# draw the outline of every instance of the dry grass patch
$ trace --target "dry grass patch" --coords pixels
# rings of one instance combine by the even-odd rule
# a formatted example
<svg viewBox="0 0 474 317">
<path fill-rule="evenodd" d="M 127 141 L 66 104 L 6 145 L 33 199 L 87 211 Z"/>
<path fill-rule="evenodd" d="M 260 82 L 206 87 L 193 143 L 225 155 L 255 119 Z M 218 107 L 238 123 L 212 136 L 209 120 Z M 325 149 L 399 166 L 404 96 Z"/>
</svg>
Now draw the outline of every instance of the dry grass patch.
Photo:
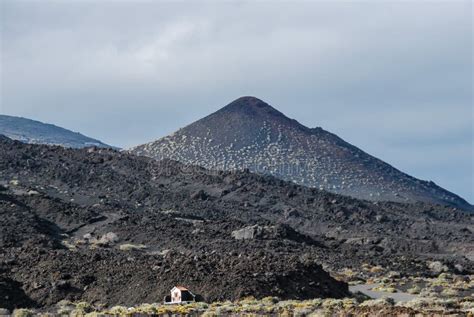
<svg viewBox="0 0 474 317">
<path fill-rule="evenodd" d="M 143 250 L 147 248 L 147 246 L 142 244 L 123 244 L 119 246 L 119 249 L 123 251 Z"/>
</svg>

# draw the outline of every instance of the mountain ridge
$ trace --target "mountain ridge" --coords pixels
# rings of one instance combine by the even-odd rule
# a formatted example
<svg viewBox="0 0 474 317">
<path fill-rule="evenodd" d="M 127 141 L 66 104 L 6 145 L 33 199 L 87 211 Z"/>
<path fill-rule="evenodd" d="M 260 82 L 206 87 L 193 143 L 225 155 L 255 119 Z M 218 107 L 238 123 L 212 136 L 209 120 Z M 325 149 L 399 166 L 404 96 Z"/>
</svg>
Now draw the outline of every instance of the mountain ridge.
<svg viewBox="0 0 474 317">
<path fill-rule="evenodd" d="M 209 169 L 220 169 L 227 170 L 248 168 L 250 171 L 268 174 L 303 185 L 357 198 L 378 201 L 389 201 L 410 202 L 421 201 L 455 206 L 471 210 L 472 206 L 459 196 L 444 189 L 431 182 L 420 180 L 403 172 L 347 142 L 338 136 L 319 127 L 309 128 L 290 118 L 258 98 L 247 96 L 237 99 L 213 113 L 182 128 L 170 135 L 129 149 L 133 153 L 159 159 L 173 159 L 188 164 L 199 165 Z"/>
<path fill-rule="evenodd" d="M 43 122 L 27 118 L 0 114 L 0 134 L 7 136 L 9 138 L 27 143 L 53 145 L 57 145 L 74 148 L 79 148 L 92 146 L 113 148 L 113 147 L 98 140 L 53 124 Z"/>
</svg>

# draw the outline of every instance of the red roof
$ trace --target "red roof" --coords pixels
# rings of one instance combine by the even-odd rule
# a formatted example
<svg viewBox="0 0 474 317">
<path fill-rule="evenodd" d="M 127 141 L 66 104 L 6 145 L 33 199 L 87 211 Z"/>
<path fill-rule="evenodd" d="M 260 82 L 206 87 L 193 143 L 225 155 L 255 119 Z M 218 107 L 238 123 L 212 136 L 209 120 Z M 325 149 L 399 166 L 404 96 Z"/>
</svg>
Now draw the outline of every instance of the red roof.
<svg viewBox="0 0 474 317">
<path fill-rule="evenodd" d="M 181 286 L 176 286 L 176 288 L 182 291 L 187 291 L 189 290 L 185 287 Z"/>
</svg>

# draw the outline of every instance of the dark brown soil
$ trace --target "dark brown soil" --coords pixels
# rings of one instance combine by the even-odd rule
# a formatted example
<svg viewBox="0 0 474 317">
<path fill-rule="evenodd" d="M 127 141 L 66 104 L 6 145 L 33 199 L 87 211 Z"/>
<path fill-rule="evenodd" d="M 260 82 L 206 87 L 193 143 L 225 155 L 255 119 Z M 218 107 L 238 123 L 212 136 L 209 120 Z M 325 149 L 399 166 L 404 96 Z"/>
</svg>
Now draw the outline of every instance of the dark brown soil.
<svg viewBox="0 0 474 317">
<path fill-rule="evenodd" d="M 171 161 L 158 161 L 106 149 L 89 149 L 75 150 L 39 145 L 27 145 L 0 137 L 0 283 L 0 307 L 47 307 L 63 299 L 80 300 L 111 305 L 160 301 L 176 284 L 183 284 L 209 301 L 239 298 L 250 295 L 260 298 L 271 295 L 291 299 L 348 296 L 347 285 L 330 277 L 319 264 L 330 270 L 346 267 L 359 267 L 363 262 L 382 265 L 405 274 L 431 274 L 426 266 L 426 259 L 438 258 L 452 270 L 460 263 L 466 273 L 473 271 L 472 263 L 463 257 L 464 251 L 472 242 L 472 215 L 452 208 L 426 204 L 376 203 L 358 200 L 292 184 L 270 177 L 243 172 L 213 172 Z M 125 244 L 145 245 L 138 250 L 130 250 Z"/>
</svg>

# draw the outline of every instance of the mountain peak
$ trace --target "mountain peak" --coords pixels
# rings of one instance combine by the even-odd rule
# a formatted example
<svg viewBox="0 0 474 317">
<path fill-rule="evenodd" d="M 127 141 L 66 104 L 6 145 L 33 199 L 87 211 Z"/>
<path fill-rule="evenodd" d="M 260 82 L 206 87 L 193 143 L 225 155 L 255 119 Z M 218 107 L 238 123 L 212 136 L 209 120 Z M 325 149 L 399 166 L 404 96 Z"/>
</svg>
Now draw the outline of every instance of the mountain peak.
<svg viewBox="0 0 474 317">
<path fill-rule="evenodd" d="M 227 105 L 217 112 L 218 114 L 227 113 L 238 113 L 244 115 L 249 115 L 259 117 L 276 117 L 281 118 L 288 119 L 285 115 L 277 110 L 267 103 L 260 99 L 252 96 L 242 96 L 233 101 Z"/>
<path fill-rule="evenodd" d="M 321 129 L 311 129 L 286 116 L 265 102 L 255 97 L 245 96 L 235 100 L 218 111 L 183 128 L 171 135 L 150 143 L 134 147 L 131 152 L 160 159 L 171 159 L 216 170 L 248 169 L 254 172 L 269 174 L 282 179 L 306 186 L 313 187 L 357 198 L 378 201 L 390 201 L 409 202 L 422 201 L 434 203 L 447 204 L 464 208 L 469 204 L 458 196 L 435 185 L 414 178 L 398 170 L 386 163 L 366 153 L 335 135 Z"/>
<path fill-rule="evenodd" d="M 270 106 L 262 100 L 256 97 L 252 96 L 242 96 L 230 103 L 233 104 L 240 104 L 250 106 L 255 106 L 257 107 Z"/>
</svg>

